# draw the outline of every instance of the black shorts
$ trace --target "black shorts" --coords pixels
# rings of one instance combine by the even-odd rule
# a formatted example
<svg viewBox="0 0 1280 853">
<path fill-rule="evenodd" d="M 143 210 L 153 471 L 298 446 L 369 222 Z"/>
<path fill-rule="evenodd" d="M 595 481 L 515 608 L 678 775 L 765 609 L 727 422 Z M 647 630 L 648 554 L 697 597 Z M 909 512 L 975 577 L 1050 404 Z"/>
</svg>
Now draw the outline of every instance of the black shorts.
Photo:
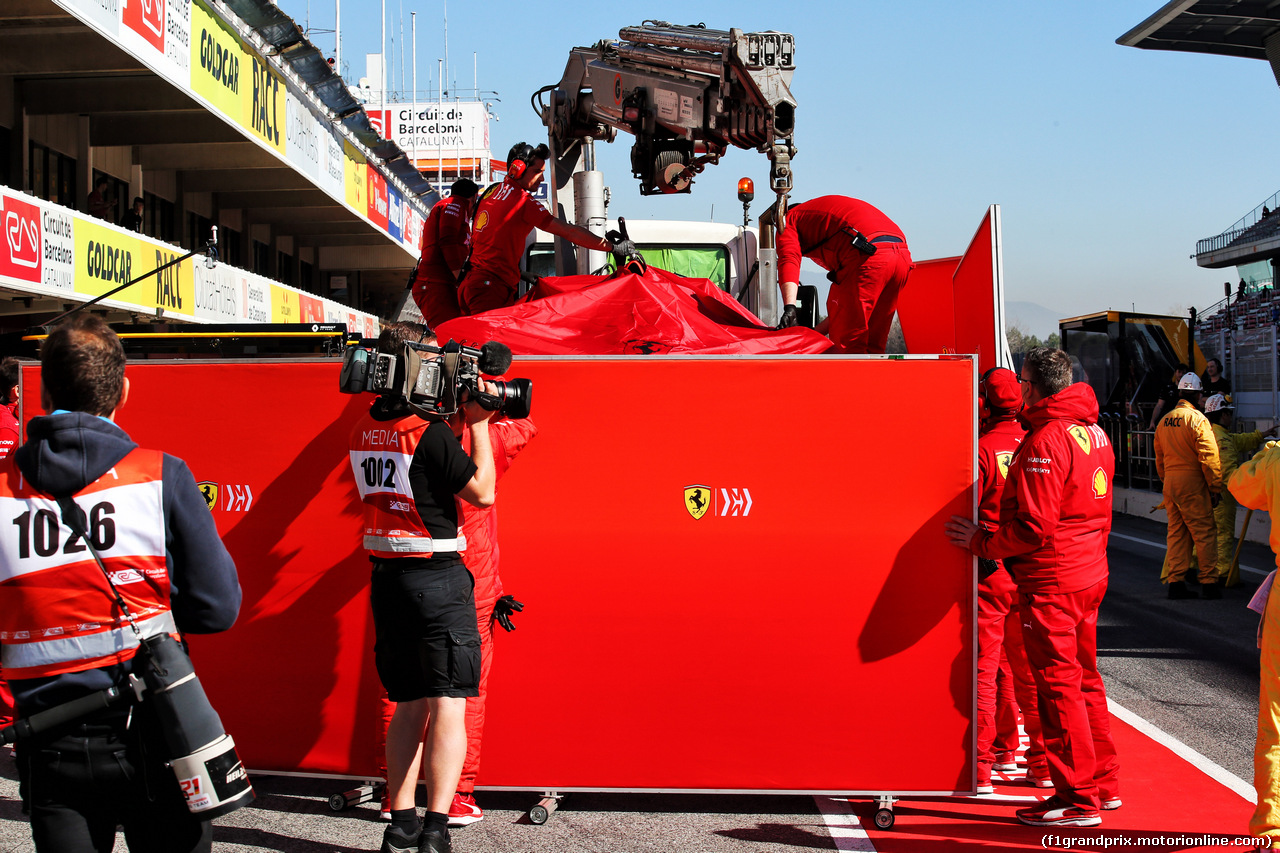
<svg viewBox="0 0 1280 853">
<path fill-rule="evenodd" d="M 378 673 L 391 701 L 402 702 L 431 697 L 477 697 L 480 669 L 480 642 L 474 598 L 474 579 L 463 563 L 450 560 L 444 566 L 434 566 L 429 562 L 410 558 L 375 561 L 372 574 L 371 601 L 376 633 L 375 658 Z"/>
</svg>

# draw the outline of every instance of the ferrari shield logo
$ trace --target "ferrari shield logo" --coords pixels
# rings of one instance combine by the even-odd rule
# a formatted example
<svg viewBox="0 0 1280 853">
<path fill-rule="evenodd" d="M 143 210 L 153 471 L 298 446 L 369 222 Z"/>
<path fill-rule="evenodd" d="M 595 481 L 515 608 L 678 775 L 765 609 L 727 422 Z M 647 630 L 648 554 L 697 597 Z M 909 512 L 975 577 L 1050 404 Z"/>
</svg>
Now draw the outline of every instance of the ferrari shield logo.
<svg viewBox="0 0 1280 853">
<path fill-rule="evenodd" d="M 217 503 L 219 487 L 217 483 L 206 481 L 197 484 L 200 491 L 204 497 L 210 511 L 216 507 Z"/>
<path fill-rule="evenodd" d="M 1091 453 L 1092 446 L 1088 431 L 1084 426 L 1076 425 L 1068 429 L 1069 433 L 1081 447 L 1083 451 L 1087 454 Z"/>
<path fill-rule="evenodd" d="M 1108 483 L 1106 473 L 1100 466 L 1095 472 L 1092 479 L 1092 486 L 1094 494 L 1096 498 L 1103 498 L 1107 496 L 1108 490 Z"/>
<path fill-rule="evenodd" d="M 1001 480 L 1007 479 L 1010 462 L 1013 454 L 1010 452 L 1001 452 L 996 454 L 996 458 Z"/>
<path fill-rule="evenodd" d="M 710 487 L 699 485 L 691 485 L 684 488 L 684 504 L 686 509 L 695 520 L 703 517 L 711 506 L 712 494 Z"/>
</svg>

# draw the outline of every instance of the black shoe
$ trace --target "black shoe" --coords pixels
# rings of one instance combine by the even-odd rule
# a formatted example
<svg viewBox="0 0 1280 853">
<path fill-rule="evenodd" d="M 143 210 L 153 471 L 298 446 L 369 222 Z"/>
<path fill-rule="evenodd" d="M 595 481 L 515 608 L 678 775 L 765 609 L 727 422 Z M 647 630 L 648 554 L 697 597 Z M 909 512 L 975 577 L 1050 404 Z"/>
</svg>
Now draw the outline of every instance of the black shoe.
<svg viewBox="0 0 1280 853">
<path fill-rule="evenodd" d="M 1213 583 L 1203 583 L 1201 586 L 1201 597 L 1204 599 L 1222 599 L 1222 594 L 1221 585 L 1215 582 Z"/>
<path fill-rule="evenodd" d="M 1171 581 L 1168 585 L 1167 597 L 1170 599 L 1194 599 L 1199 597 L 1196 593 L 1191 590 L 1181 581 Z"/>
<path fill-rule="evenodd" d="M 426 834 L 419 832 L 411 835 L 405 833 L 393 825 L 386 827 L 381 848 L 379 853 L 416 853 L 420 848 L 420 836 Z"/>
<path fill-rule="evenodd" d="M 449 833 L 446 829 L 442 831 L 435 831 L 423 830 L 420 836 L 416 853 L 451 853 L 452 849 Z"/>
</svg>

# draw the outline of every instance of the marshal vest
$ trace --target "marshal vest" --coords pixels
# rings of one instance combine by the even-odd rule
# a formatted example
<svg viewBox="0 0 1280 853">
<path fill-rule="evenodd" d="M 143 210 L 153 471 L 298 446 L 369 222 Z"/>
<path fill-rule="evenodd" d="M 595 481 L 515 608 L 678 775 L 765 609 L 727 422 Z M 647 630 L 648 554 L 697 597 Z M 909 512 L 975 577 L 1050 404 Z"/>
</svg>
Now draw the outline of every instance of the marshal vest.
<svg viewBox="0 0 1280 853">
<path fill-rule="evenodd" d="M 429 424 L 415 415 L 393 421 L 380 422 L 366 419 L 357 426 L 353 434 L 349 458 L 364 509 L 363 546 L 370 554 L 378 558 L 429 557 L 436 552 L 463 552 L 467 543 L 460 531 L 454 539 L 433 539 L 418 512 L 409 482 L 409 468 L 418 443 Z"/>
<path fill-rule="evenodd" d="M 0 659 L 6 679 L 46 677 L 128 662 L 137 651 L 138 639 L 119 611 L 105 577 L 83 541 L 62 520 L 56 499 L 29 486 L 12 456 L 0 464 L 0 522 L 9 533 L 0 538 L 0 593 L 6 605 L 0 609 Z M 145 637 L 177 632 L 169 604 L 170 583 L 166 563 L 162 476 L 163 453 L 136 448 L 97 480 L 72 496 L 86 516 L 87 533 Z"/>
</svg>

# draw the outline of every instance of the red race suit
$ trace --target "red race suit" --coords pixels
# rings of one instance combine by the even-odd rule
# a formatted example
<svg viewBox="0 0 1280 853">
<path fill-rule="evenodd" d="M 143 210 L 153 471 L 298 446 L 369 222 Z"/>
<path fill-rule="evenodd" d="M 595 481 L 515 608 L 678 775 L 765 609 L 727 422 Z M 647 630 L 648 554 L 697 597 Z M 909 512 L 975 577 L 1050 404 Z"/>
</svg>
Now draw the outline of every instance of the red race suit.
<svg viewBox="0 0 1280 853">
<path fill-rule="evenodd" d="M 1002 667 L 1002 651 L 1006 659 L 1013 693 L 1023 711 L 1024 726 L 1029 738 L 1027 756 L 1030 776 L 1041 779 L 1049 777 L 1040 728 L 1035 685 L 1026 658 L 1016 604 L 1016 587 L 1007 570 L 996 560 L 998 568 L 985 578 L 980 577 L 978 588 L 978 632 L 979 646 L 977 694 L 978 785 L 989 784 L 996 752 L 1016 750 L 1016 711 L 1013 720 L 1014 740 L 997 750 L 997 677 Z M 986 422 L 978 442 L 979 483 L 981 488 L 978 519 L 985 530 L 992 531 L 998 527 L 999 504 L 1011 460 L 1026 433 L 1013 414 L 991 416 Z"/>
<path fill-rule="evenodd" d="M 466 698 L 467 752 L 457 791 L 462 794 L 472 794 L 479 768 L 488 679 L 493 655 L 493 611 L 495 603 L 504 593 L 498 570 L 499 558 L 496 505 L 484 510 L 460 500 L 461 530 L 467 542 L 465 562 L 475 581 L 474 595 L 481 640 L 481 672 L 478 696 Z M 516 456 L 537 434 L 537 427 L 529 419 L 515 420 L 502 418 L 490 422 L 489 431 L 495 466 L 495 477 L 500 480 Z M 382 691 L 383 712 L 380 723 L 378 753 L 379 771 L 385 777 L 385 747 L 386 731 L 395 707 Z M 465 430 L 462 439 L 464 451 L 470 454 L 470 435 Z"/>
<path fill-rule="evenodd" d="M 1102 801 L 1118 799 L 1118 761 L 1110 733 L 1105 689 L 1096 661 L 1096 631 L 1098 610 L 1106 590 L 1108 570 L 1106 547 L 1111 525 L 1114 451 L 1104 431 L 1097 426 L 1098 404 L 1091 386 L 1078 382 L 1026 408 L 1018 418 L 1031 430 L 1012 457 L 1000 502 L 996 531 L 978 530 L 970 546 L 977 556 L 1002 560 L 1017 586 L 1026 653 L 1038 690 L 1041 721 L 1050 774 L 1058 796 L 1072 806 L 1096 812 Z"/>
<path fill-rule="evenodd" d="M 546 207 L 508 178 L 494 188 L 485 191 L 478 202 L 472 228 L 470 268 L 459 286 L 459 303 L 464 314 L 470 315 L 514 304 L 520 275 L 519 264 L 529 233 L 555 219 Z"/>
<path fill-rule="evenodd" d="M 432 208 L 423 226 L 420 258 L 414 274 L 411 294 L 428 325 L 433 328 L 446 321 L 461 315 L 457 292 L 458 281 L 453 272 L 462 268 L 468 252 L 469 223 L 466 211 L 468 200 L 451 198 L 439 202 Z"/>
<path fill-rule="evenodd" d="M 884 353 L 899 293 L 905 285 L 913 265 L 903 231 L 878 209 L 862 200 L 841 196 L 823 196 L 799 204 L 787 211 L 786 226 L 777 237 L 779 282 L 798 282 L 802 255 L 833 274 L 827 301 L 830 340 L 844 353 Z M 857 250 L 852 244 L 854 231 L 876 246 L 874 255 Z"/>
</svg>

